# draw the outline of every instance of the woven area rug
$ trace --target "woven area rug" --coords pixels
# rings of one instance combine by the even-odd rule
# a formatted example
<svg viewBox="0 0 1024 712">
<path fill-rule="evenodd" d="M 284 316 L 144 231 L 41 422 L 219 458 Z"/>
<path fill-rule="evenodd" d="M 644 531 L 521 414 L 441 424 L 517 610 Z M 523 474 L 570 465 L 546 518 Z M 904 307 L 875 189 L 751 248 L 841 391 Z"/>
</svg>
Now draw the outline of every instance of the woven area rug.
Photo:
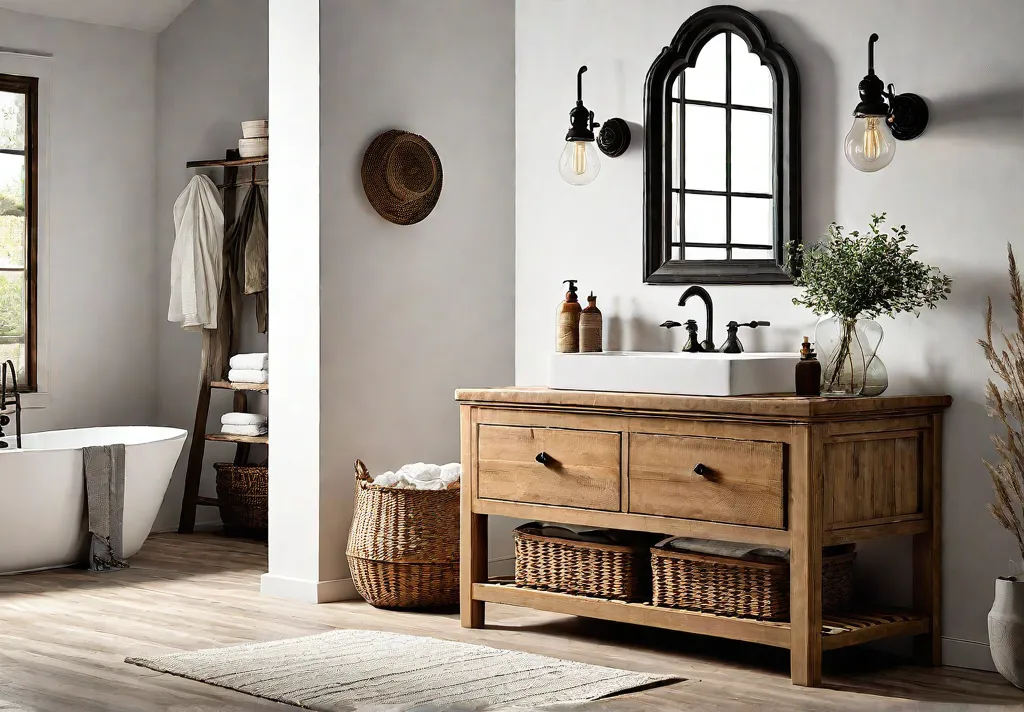
<svg viewBox="0 0 1024 712">
<path fill-rule="evenodd" d="M 361 630 L 339 630 L 314 636 L 146 658 L 128 658 L 125 662 L 265 698 L 326 712 L 347 712 L 371 708 L 441 710 L 532 710 L 551 704 L 586 702 L 619 693 L 682 680 L 678 677 L 636 673 L 524 653 L 429 638 Z"/>
</svg>

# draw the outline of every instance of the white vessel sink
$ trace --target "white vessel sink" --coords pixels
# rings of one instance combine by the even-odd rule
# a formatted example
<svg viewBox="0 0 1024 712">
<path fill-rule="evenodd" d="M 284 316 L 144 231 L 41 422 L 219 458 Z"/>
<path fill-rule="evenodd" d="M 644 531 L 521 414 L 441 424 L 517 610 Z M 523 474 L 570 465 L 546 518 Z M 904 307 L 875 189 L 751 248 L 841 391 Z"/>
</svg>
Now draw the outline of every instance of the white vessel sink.
<svg viewBox="0 0 1024 712">
<path fill-rule="evenodd" d="M 776 393 L 792 393 L 794 389 L 795 366 L 800 356 L 796 353 L 704 353 L 696 354 L 677 352 L 604 352 L 600 353 L 553 354 L 550 362 L 549 387 L 556 389 L 573 390 L 630 392 L 708 396 L 731 396 Z"/>
</svg>

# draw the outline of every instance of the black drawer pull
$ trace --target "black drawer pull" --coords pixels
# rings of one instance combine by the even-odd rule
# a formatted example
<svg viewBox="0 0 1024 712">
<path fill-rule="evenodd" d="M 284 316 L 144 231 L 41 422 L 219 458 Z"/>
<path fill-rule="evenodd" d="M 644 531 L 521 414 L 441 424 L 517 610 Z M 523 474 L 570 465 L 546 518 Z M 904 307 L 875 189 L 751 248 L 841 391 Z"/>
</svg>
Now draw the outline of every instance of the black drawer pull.
<svg viewBox="0 0 1024 712">
<path fill-rule="evenodd" d="M 549 464 L 553 459 L 545 452 L 540 452 L 535 458 L 537 462 L 543 465 Z"/>
<path fill-rule="evenodd" d="M 712 472 L 711 468 L 708 467 L 702 463 L 698 463 L 693 469 L 693 472 L 698 475 L 704 477 L 710 476 Z"/>
</svg>

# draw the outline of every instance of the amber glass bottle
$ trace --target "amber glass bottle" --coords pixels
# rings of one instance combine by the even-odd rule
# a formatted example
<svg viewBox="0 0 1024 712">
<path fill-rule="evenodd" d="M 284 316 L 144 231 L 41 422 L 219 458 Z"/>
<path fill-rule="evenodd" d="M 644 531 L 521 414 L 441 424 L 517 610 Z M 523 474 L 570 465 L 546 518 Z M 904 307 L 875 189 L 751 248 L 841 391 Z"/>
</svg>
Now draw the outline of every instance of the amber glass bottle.
<svg viewBox="0 0 1024 712">
<path fill-rule="evenodd" d="M 576 280 L 564 280 L 570 285 L 564 301 L 559 306 L 556 316 L 556 353 L 578 353 L 580 349 L 579 334 L 579 325 L 582 308 L 578 302 Z"/>
<path fill-rule="evenodd" d="M 580 317 L 580 352 L 586 353 L 601 352 L 603 348 L 603 316 L 596 304 L 597 297 L 592 293 L 587 297 L 588 305 L 583 310 Z"/>
<path fill-rule="evenodd" d="M 811 347 L 808 337 L 805 336 L 800 352 L 801 357 L 795 368 L 795 390 L 797 396 L 819 396 L 821 391 L 821 366 L 814 351 Z"/>
</svg>

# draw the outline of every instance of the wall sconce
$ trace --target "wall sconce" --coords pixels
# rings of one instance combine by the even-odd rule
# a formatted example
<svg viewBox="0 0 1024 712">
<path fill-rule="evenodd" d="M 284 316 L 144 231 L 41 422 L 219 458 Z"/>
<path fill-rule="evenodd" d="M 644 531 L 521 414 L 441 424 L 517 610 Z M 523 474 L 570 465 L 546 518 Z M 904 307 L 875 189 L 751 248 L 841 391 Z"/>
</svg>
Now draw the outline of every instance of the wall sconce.
<svg viewBox="0 0 1024 712">
<path fill-rule="evenodd" d="M 579 186 L 586 185 L 592 182 L 600 172 L 600 160 L 595 146 L 608 157 L 617 157 L 622 155 L 630 144 L 630 133 L 628 124 L 620 118 L 613 118 L 606 121 L 595 142 L 594 129 L 602 125 L 594 122 L 594 112 L 587 110 L 582 101 L 582 74 L 588 70 L 585 65 L 578 70 L 577 79 L 577 101 L 575 106 L 570 112 L 570 127 L 566 135 L 566 144 L 559 160 L 559 173 L 568 184 Z"/>
<path fill-rule="evenodd" d="M 886 167 L 893 159 L 896 145 L 894 139 L 911 140 L 921 135 L 928 123 L 928 107 L 919 95 L 911 93 L 895 94 L 893 83 L 886 88 L 881 79 L 874 74 L 874 44 L 880 39 L 874 32 L 869 39 L 869 70 L 858 86 L 861 101 L 855 109 L 853 126 L 845 139 L 845 154 L 849 162 L 859 171 L 874 172 Z"/>
</svg>

